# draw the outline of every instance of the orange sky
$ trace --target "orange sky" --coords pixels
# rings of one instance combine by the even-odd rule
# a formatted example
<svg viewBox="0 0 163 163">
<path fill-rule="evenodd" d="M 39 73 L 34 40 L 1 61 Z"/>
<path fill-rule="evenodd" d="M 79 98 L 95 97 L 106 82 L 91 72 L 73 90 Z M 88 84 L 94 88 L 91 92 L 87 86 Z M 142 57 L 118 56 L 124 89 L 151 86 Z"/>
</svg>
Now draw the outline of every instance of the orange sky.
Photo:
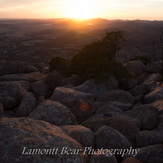
<svg viewBox="0 0 163 163">
<path fill-rule="evenodd" d="M 135 19 L 156 20 L 163 20 L 163 0 L 107 0 L 53 0 L 16 0 L 0 0 L 0 18 L 64 18 L 62 17 L 71 18 L 96 18 L 119 19 Z"/>
</svg>

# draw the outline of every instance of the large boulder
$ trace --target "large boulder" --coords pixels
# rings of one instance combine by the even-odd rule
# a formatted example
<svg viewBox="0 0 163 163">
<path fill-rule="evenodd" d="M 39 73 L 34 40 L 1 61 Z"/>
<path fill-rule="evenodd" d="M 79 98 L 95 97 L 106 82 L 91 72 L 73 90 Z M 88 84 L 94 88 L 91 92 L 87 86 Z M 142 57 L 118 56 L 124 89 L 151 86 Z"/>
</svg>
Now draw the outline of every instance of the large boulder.
<svg viewBox="0 0 163 163">
<path fill-rule="evenodd" d="M 60 83 L 65 79 L 56 71 L 54 71 L 50 73 L 47 77 L 47 82 L 51 89 L 54 90 L 58 85 L 59 87 Z"/>
<path fill-rule="evenodd" d="M 12 97 L 7 96 L 3 94 L 0 94 L 0 102 L 1 102 L 4 109 L 4 110 L 7 109 L 11 109 L 15 106 L 16 102 L 16 100 Z"/>
<path fill-rule="evenodd" d="M 16 113 L 16 116 L 21 117 L 27 117 L 35 108 L 37 104 L 36 98 L 35 97 L 33 93 L 29 92 L 25 93 L 20 104 L 18 109 Z"/>
<path fill-rule="evenodd" d="M 150 131 L 147 130 L 141 131 L 138 133 L 136 138 L 137 140 L 137 144 L 139 147 L 151 145 L 161 144 L 163 141 L 163 116 L 162 114 L 159 118 L 159 123 L 157 127 Z"/>
<path fill-rule="evenodd" d="M 0 76 L 8 74 L 24 73 L 37 72 L 39 71 L 37 68 L 31 65 L 21 61 L 7 61 L 3 60 L 5 61 L 1 61 L 1 65 L 0 70 L 1 70 L 0 72 Z"/>
<path fill-rule="evenodd" d="M 122 113 L 123 111 L 118 107 L 110 102 L 108 102 L 104 104 L 97 109 L 96 114 L 105 114 L 111 112 L 118 112 Z"/>
<path fill-rule="evenodd" d="M 121 90 L 112 90 L 107 92 L 106 92 L 98 97 L 97 100 L 98 101 L 106 102 L 111 101 L 119 101 L 125 103 L 129 103 L 133 104 L 133 98 L 131 94 L 129 92 Z"/>
<path fill-rule="evenodd" d="M 60 84 L 60 86 L 71 85 L 77 86 L 81 84 L 82 82 L 81 78 L 77 75 L 72 75 L 71 77 L 67 78 L 64 79 Z"/>
<path fill-rule="evenodd" d="M 100 114 L 103 115 L 111 117 L 115 117 L 121 119 L 127 120 L 134 124 L 139 128 L 141 128 L 141 124 L 139 119 L 135 118 L 132 117 L 125 114 L 125 112 L 124 112 L 118 107 L 110 102 L 105 103 L 101 104 L 100 103 L 102 102 L 95 102 L 94 105 L 96 106 L 96 110 L 97 110 L 94 116 L 98 115 L 96 116 L 98 117 L 99 115 L 99 119 L 101 117 Z M 91 119 L 93 117 L 92 115 Z"/>
<path fill-rule="evenodd" d="M 132 123 L 128 120 L 122 119 L 116 117 L 112 117 L 112 115 L 102 114 L 96 114 L 85 121 L 81 123 L 81 125 L 91 129 L 94 133 L 95 132 L 101 127 L 105 125 L 110 126 L 114 129 L 115 129 L 125 136 L 133 145 L 136 145 L 136 136 L 139 131 L 138 127 Z"/>
<path fill-rule="evenodd" d="M 145 70 L 146 72 L 151 74 L 154 73 L 158 73 L 158 68 L 159 66 L 155 63 L 153 62 L 148 63 L 145 67 Z"/>
<path fill-rule="evenodd" d="M 24 88 L 26 92 L 31 92 L 31 90 L 30 83 L 26 81 L 18 81 L 19 84 Z"/>
<path fill-rule="evenodd" d="M 51 99 L 52 100 L 61 102 L 61 103 L 66 101 L 69 100 L 80 99 L 84 99 L 82 100 L 88 99 L 93 101 L 95 98 L 92 94 L 88 93 L 80 92 L 70 88 L 61 87 L 57 87 L 54 91 L 52 96 Z"/>
<path fill-rule="evenodd" d="M 122 88 L 125 90 L 130 90 L 131 89 L 138 84 L 138 80 L 135 78 L 124 78 L 120 81 L 122 82 L 120 83 Z"/>
<path fill-rule="evenodd" d="M 22 89 L 23 87 L 26 92 L 30 92 L 31 91 L 30 84 L 29 82 L 25 81 L 16 81 L 21 85 Z M 10 84 L 14 82 L 15 81 L 3 81 L 5 82 L 0 82 L 0 88 L 5 87 L 5 86 Z M 0 92 L 1 92 L 1 91 L 0 90 Z"/>
<path fill-rule="evenodd" d="M 52 92 L 48 84 L 47 85 L 47 80 L 45 79 L 41 80 L 40 80 L 31 84 L 31 89 L 37 99 L 41 96 L 44 96 L 46 98 L 50 96 L 51 96 Z"/>
<path fill-rule="evenodd" d="M 138 60 L 132 60 L 134 61 L 130 61 L 123 65 L 128 69 L 129 73 L 130 72 L 138 76 L 139 76 L 144 72 L 145 68 L 145 67 L 144 63 Z"/>
<path fill-rule="evenodd" d="M 95 136 L 95 144 L 96 148 L 117 149 L 127 149 L 131 147 L 131 144 L 126 137 L 116 130 L 108 126 L 102 126 L 101 128 L 96 131 Z"/>
<path fill-rule="evenodd" d="M 131 110 L 126 112 L 124 112 L 130 116 L 135 117 L 139 119 L 142 125 L 142 129 L 147 130 L 151 130 L 155 128 L 158 124 L 158 109 L 156 107 L 149 105 L 140 105 L 142 106 L 138 106 Z"/>
<path fill-rule="evenodd" d="M 13 106 L 19 105 L 25 92 L 24 88 L 17 82 L 3 82 L 3 85 L 1 82 L 0 87 L 0 92 L 1 98 L 0 96 L 0 101 L 2 104 L 5 110 L 6 109 L 11 108 Z M 11 101 L 11 105 L 10 103 Z"/>
<path fill-rule="evenodd" d="M 125 114 L 125 112 L 120 113 L 122 112 L 109 112 L 104 114 L 105 116 L 109 116 L 113 118 L 118 118 L 116 119 L 124 120 L 128 121 L 139 128 L 140 130 L 142 126 L 142 125 L 139 119 L 135 117 L 131 117 L 131 116 Z"/>
<path fill-rule="evenodd" d="M 75 116 L 71 113 L 69 109 L 57 101 L 52 101 L 48 100 L 44 102 L 37 106 L 34 110 L 28 117 L 34 119 L 39 120 L 43 120 L 58 126 L 65 125 L 76 125 L 78 124 Z"/>
<path fill-rule="evenodd" d="M 97 97 L 105 92 L 115 89 L 119 88 L 118 87 L 118 81 L 114 78 L 112 77 L 111 76 L 109 80 L 106 80 L 102 82 L 99 84 L 98 85 L 94 79 L 90 80 L 89 80 L 78 86 L 73 88 L 74 89 L 78 91 L 89 93 L 93 94 L 96 98 Z"/>
<path fill-rule="evenodd" d="M 151 88 L 150 85 L 146 84 L 141 84 L 143 85 L 138 85 L 134 87 L 134 88 L 129 91 L 133 96 L 137 96 L 143 94 L 141 95 L 145 95 L 151 92 Z"/>
<path fill-rule="evenodd" d="M 22 87 L 21 86 L 18 82 L 13 82 L 9 83 L 6 83 L 2 89 L 1 87 L 1 92 L 6 95 L 10 97 L 12 97 L 16 100 L 16 104 L 19 104 L 25 92 L 24 88 Z"/>
<path fill-rule="evenodd" d="M 136 96 L 133 96 L 134 100 L 134 103 L 138 103 L 143 101 L 145 97 L 144 95 L 140 95 Z"/>
<path fill-rule="evenodd" d="M 70 109 L 71 108 L 72 108 L 81 100 L 83 99 L 75 98 L 74 99 L 66 100 L 61 102 L 63 105 Z"/>
<path fill-rule="evenodd" d="M 24 73 L 37 72 L 39 71 L 37 68 L 32 65 L 26 63 L 21 61 L 16 61 L 17 65 L 17 73 Z"/>
<path fill-rule="evenodd" d="M 157 87 L 151 92 L 146 95 L 144 100 L 143 103 L 145 104 L 149 104 L 154 102 L 162 98 L 163 98 L 163 86 L 158 86 L 160 87 Z"/>
<path fill-rule="evenodd" d="M 90 159 L 90 163 L 118 163 L 116 157 L 111 153 L 110 153 L 108 149 L 100 150 L 102 149 L 98 150 L 93 154 L 89 157 L 92 157 Z"/>
<path fill-rule="evenodd" d="M 47 163 L 45 162 L 52 163 L 75 162 L 84 163 L 88 163 L 88 156 L 85 154 L 83 154 L 83 147 L 79 143 L 69 136 L 58 127 L 43 121 L 28 119 L 30 118 L 0 118 L 0 127 L 1 131 L 0 138 L 1 162 L 9 163 L 13 162 L 22 163 L 32 162 Z"/>
<path fill-rule="evenodd" d="M 0 77 L 0 81 L 27 81 L 31 83 L 35 82 L 42 79 L 46 78 L 46 75 L 44 74 L 39 73 L 41 72 L 32 72 L 30 73 L 23 73 L 15 74 L 5 75 Z"/>
<path fill-rule="evenodd" d="M 42 73 L 46 72 L 45 71 L 45 66 L 43 62 L 39 63 L 41 62 L 37 63 L 32 63 L 31 65 L 35 67 Z"/>
<path fill-rule="evenodd" d="M 81 144 L 84 147 L 93 147 L 94 149 L 94 133 L 89 129 L 83 126 L 79 125 L 67 125 L 65 126 L 60 126 L 62 129 L 63 130 L 71 137 Z"/>
<path fill-rule="evenodd" d="M 132 96 L 129 92 L 121 90 L 113 90 L 111 91 L 105 92 L 104 94 L 100 95 L 97 99 L 97 101 L 104 102 L 112 101 L 112 103 L 118 106 L 118 107 L 124 111 L 129 110 L 132 106 L 134 102 L 134 100 Z"/>
<path fill-rule="evenodd" d="M 161 144 L 163 141 L 163 132 L 159 132 L 154 130 L 155 131 L 151 131 L 146 130 L 139 132 L 137 135 L 136 140 L 137 138 L 137 143 L 138 147 L 143 147 L 151 145 Z"/>
<path fill-rule="evenodd" d="M 159 77 L 160 78 L 161 77 L 159 73 L 154 73 L 152 74 L 151 74 L 148 76 L 147 77 L 144 81 L 143 84 L 147 84 L 153 81 L 157 81 Z"/>
<path fill-rule="evenodd" d="M 135 158 L 143 162 L 144 163 L 162 163 L 163 161 L 163 156 L 162 158 L 163 154 L 163 145 L 161 144 L 157 145 L 153 145 L 141 148 L 137 155 L 136 154 Z"/>
<path fill-rule="evenodd" d="M 114 106 L 115 105 L 121 109 L 122 111 L 126 111 L 131 109 L 132 107 L 133 106 L 129 103 L 125 103 L 117 101 L 110 101 L 110 104 L 111 102 Z"/>
</svg>

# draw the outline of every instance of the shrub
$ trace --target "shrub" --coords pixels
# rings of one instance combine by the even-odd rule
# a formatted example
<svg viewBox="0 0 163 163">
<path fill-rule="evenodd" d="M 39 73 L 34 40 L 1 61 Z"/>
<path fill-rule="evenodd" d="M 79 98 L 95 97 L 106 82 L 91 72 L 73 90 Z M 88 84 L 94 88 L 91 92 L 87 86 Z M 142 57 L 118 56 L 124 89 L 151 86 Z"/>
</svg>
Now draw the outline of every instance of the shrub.
<svg viewBox="0 0 163 163">
<path fill-rule="evenodd" d="M 50 72 L 54 70 L 58 71 L 62 76 L 67 77 L 69 74 L 69 70 L 70 62 L 67 60 L 61 57 L 56 56 L 58 57 L 53 57 L 49 63 L 49 70 Z"/>
<path fill-rule="evenodd" d="M 117 62 L 118 61 L 114 60 L 116 53 L 120 48 L 120 43 L 123 39 L 124 41 L 123 32 L 122 31 L 118 31 L 114 32 L 106 33 L 106 36 L 100 41 L 94 42 L 86 46 L 80 50 L 78 52 L 69 62 L 64 59 L 60 57 L 57 57 L 53 58 L 49 64 L 50 65 L 49 70 L 51 71 L 55 69 L 63 75 L 63 74 L 70 75 L 75 74 L 79 75 L 82 79 L 84 81 L 91 79 L 95 79 L 99 82 L 105 79 L 108 79 L 110 75 L 113 76 L 119 81 L 123 78 L 130 78 L 131 74 L 128 72 L 126 68 L 124 68 L 122 64 Z"/>
<path fill-rule="evenodd" d="M 89 61 L 86 59 L 87 60 L 82 60 L 82 62 L 79 61 L 81 60 L 73 59 L 71 66 L 71 72 L 80 76 L 83 80 L 84 81 L 94 78 L 95 79 L 99 82 L 105 79 L 109 79 L 110 74 L 112 76 L 113 76 L 119 81 L 123 78 L 131 78 L 132 76 L 128 71 L 126 68 L 124 68 L 122 64 L 117 62 L 118 61 L 112 60 L 108 60 L 99 56 L 99 58 L 98 59 L 94 59 Z"/>
</svg>

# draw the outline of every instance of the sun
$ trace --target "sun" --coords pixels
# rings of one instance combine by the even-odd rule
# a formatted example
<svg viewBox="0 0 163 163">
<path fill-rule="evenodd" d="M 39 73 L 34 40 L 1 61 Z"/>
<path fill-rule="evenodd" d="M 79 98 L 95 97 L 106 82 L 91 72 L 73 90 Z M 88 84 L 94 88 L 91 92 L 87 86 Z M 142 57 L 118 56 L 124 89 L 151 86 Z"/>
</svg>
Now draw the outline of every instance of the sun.
<svg viewBox="0 0 163 163">
<path fill-rule="evenodd" d="M 93 0 L 69 0 L 71 1 L 67 1 L 70 2 L 66 5 L 67 7 L 65 9 L 65 13 L 66 17 L 71 18 L 86 19 L 93 18 L 94 12 L 93 4 Z"/>
</svg>

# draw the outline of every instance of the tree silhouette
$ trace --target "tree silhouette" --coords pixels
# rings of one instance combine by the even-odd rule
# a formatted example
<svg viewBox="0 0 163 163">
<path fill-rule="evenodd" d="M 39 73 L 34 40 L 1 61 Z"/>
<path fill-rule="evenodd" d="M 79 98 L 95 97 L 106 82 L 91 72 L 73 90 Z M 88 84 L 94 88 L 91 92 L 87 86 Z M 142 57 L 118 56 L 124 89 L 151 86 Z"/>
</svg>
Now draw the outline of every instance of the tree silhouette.
<svg viewBox="0 0 163 163">
<path fill-rule="evenodd" d="M 111 32 L 106 32 L 106 36 L 102 39 L 101 43 L 102 47 L 100 48 L 102 48 L 102 52 L 105 57 L 110 60 L 115 59 L 115 57 L 117 53 L 121 48 L 121 46 L 120 46 L 122 42 L 122 41 L 126 41 L 124 37 L 124 35 L 123 31 L 113 31 Z"/>
<path fill-rule="evenodd" d="M 102 40 L 94 42 L 85 46 L 85 47 L 78 51 L 78 53 L 68 62 L 60 57 L 53 58 L 49 64 L 50 65 L 49 69 L 52 70 L 58 70 L 61 74 L 65 74 L 66 76 L 70 75 L 75 74 L 79 75 L 82 79 L 84 81 L 88 80 L 89 79 L 96 79 L 100 81 L 107 79 L 111 76 L 114 76 L 118 81 L 122 78 L 126 78 L 131 77 L 131 74 L 124 68 L 122 64 L 117 62 L 115 59 L 116 54 L 119 49 L 120 51 L 120 46 L 122 41 L 125 41 L 123 33 L 123 31 L 113 31 L 111 32 L 106 32 L 106 35 Z"/>
</svg>

